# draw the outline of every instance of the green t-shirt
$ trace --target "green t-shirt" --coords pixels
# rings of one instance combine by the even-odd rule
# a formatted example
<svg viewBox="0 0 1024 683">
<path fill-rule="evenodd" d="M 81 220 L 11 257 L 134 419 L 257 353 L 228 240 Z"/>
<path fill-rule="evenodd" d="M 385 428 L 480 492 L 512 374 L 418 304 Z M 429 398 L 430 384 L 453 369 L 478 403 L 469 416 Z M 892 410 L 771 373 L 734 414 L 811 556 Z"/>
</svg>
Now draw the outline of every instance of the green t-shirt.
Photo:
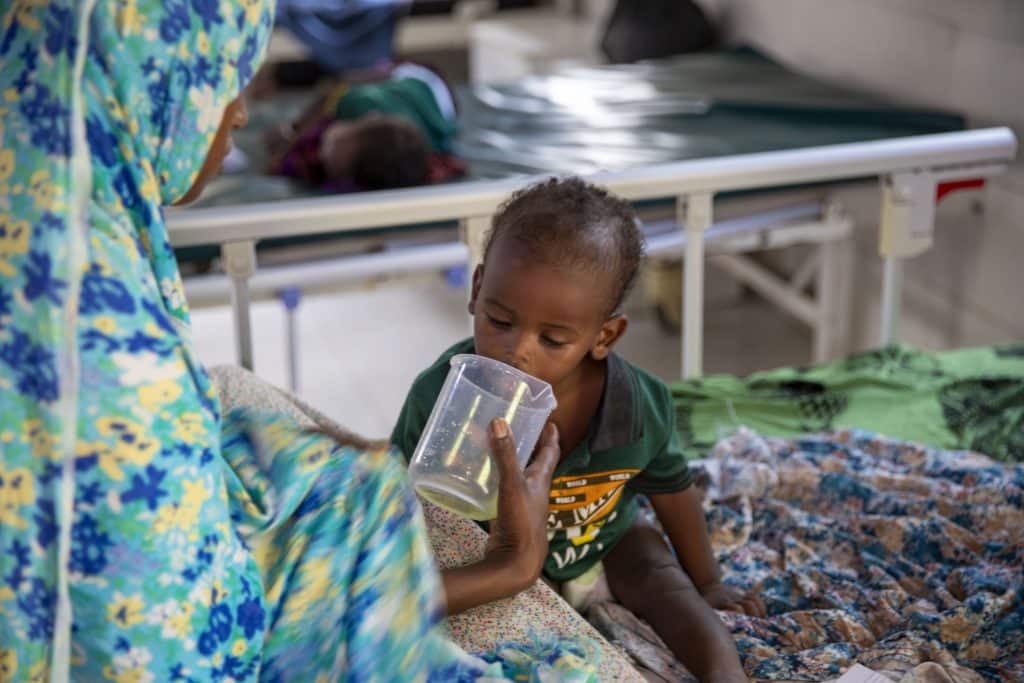
<svg viewBox="0 0 1024 683">
<path fill-rule="evenodd" d="M 405 119 L 420 129 L 433 151 L 449 152 L 456 130 L 454 122 L 445 117 L 431 88 L 420 79 L 408 77 L 390 79 L 378 82 L 354 85 L 350 87 L 340 96 L 335 107 L 335 116 L 340 120 L 354 120 L 371 113 L 394 116 Z"/>
<path fill-rule="evenodd" d="M 586 439 L 558 463 L 553 476 L 548 518 L 549 552 L 543 570 L 548 578 L 558 582 L 574 579 L 602 559 L 625 533 L 636 514 L 636 495 L 678 492 L 690 486 L 691 478 L 676 429 L 675 411 L 667 385 L 612 353 L 609 358 L 603 395 Z M 458 353 L 473 353 L 475 349 L 472 338 L 456 343 L 416 379 L 408 395 L 390 440 L 407 458 L 411 458 L 448 372 L 450 359 Z"/>
</svg>

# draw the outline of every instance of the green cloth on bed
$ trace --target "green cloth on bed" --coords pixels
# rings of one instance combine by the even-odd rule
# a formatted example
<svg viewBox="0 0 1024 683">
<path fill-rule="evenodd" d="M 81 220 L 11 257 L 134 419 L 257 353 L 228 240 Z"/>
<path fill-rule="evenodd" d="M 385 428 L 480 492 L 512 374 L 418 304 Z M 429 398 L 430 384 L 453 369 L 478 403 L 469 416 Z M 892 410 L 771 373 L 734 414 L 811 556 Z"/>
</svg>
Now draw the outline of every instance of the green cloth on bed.
<svg viewBox="0 0 1024 683">
<path fill-rule="evenodd" d="M 705 457 L 718 438 L 742 424 L 767 435 L 788 436 L 846 427 L 865 429 L 899 439 L 910 440 L 945 449 L 971 449 L 1004 461 L 1024 461 L 1024 343 L 1009 345 L 931 353 L 900 345 L 860 354 L 820 366 L 805 368 L 784 368 L 757 373 L 743 379 L 722 374 L 672 384 L 684 450 L 688 458 Z"/>
</svg>

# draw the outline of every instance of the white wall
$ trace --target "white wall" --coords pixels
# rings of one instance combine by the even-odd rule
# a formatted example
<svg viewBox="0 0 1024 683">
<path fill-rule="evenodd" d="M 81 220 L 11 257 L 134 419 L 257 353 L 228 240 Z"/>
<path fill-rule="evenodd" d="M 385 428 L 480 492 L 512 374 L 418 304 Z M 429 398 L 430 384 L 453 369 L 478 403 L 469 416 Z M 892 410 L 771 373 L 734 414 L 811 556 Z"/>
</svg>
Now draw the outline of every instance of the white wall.
<svg viewBox="0 0 1024 683">
<path fill-rule="evenodd" d="M 792 68 L 823 79 L 881 94 L 895 101 L 940 107 L 966 114 L 971 126 L 1010 125 L 1024 141 L 1024 0 L 699 0 L 722 28 L 728 41 L 755 44 Z M 948 197 L 939 208 L 935 249 L 907 265 L 906 340 L 936 349 L 1024 338 L 1024 164 L 1019 163 L 1006 175 L 996 179 L 982 192 Z M 868 345 L 875 330 L 876 275 L 879 269 L 873 228 L 862 229 L 858 235 L 861 282 L 855 316 L 856 346 Z M 871 228 L 877 216 L 877 198 L 861 191 L 847 198 L 861 223 Z"/>
<path fill-rule="evenodd" d="M 614 0 L 584 0 L 584 16 L 576 17 L 559 2 L 544 8 L 506 11 L 474 22 L 470 30 L 469 49 L 470 81 L 481 83 L 491 83 L 517 81 L 528 75 L 550 71 L 555 66 L 569 62 L 590 64 L 603 61 L 599 45 L 607 17 L 614 5 Z"/>
</svg>

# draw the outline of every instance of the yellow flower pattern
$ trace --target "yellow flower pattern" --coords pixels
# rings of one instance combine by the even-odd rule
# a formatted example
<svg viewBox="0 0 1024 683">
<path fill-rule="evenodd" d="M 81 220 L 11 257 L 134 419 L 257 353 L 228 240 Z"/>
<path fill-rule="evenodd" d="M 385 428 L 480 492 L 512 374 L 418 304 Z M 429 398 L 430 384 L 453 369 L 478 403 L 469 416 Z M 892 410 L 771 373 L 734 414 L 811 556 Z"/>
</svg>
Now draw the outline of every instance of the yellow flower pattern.
<svg viewBox="0 0 1024 683">
<path fill-rule="evenodd" d="M 17 22 L 26 29 L 33 31 L 38 31 L 41 27 L 41 23 L 37 15 L 39 8 L 45 6 L 47 0 L 14 0 L 3 22 L 4 29 L 7 30 L 15 22 Z"/>
<path fill-rule="evenodd" d="M 122 596 L 119 592 L 114 592 L 113 601 L 107 606 L 107 617 L 109 621 L 122 628 L 128 628 L 142 622 L 144 605 L 141 595 Z"/>
<path fill-rule="evenodd" d="M 34 481 L 30 471 L 26 468 L 17 468 L 7 469 L 0 461 L 0 525 L 9 525 L 14 528 L 23 529 L 27 527 L 27 523 L 20 513 L 21 508 L 34 503 L 36 498 Z"/>
<path fill-rule="evenodd" d="M 185 443 L 192 444 L 200 443 L 207 433 L 207 429 L 202 415 L 197 412 L 183 412 L 174 420 L 174 430 L 172 433 L 175 438 Z"/>
<path fill-rule="evenodd" d="M 13 649 L 0 647 L 0 683 L 8 683 L 14 681 L 17 674 L 18 664 L 17 652 Z"/>
<path fill-rule="evenodd" d="M 121 35 L 126 37 L 140 33 L 146 21 L 145 15 L 140 14 L 136 0 L 120 0 L 120 6 L 117 16 L 117 21 L 118 29 Z"/>
<path fill-rule="evenodd" d="M 166 624 L 166 629 L 176 638 L 183 639 L 191 633 L 191 622 L 194 611 L 194 607 L 191 603 L 185 602 L 180 604 L 174 613 L 168 617 Z"/>
<path fill-rule="evenodd" d="M 191 531 L 195 528 L 199 520 L 203 505 L 210 497 L 210 492 L 202 481 L 183 481 L 184 493 L 180 501 L 168 503 L 160 508 L 154 521 L 154 529 L 157 533 L 164 534 L 174 530 Z"/>
<path fill-rule="evenodd" d="M 113 317 L 109 316 L 99 316 L 93 320 L 94 327 L 104 334 L 109 335 L 114 334 L 117 329 L 117 324 Z"/>
<path fill-rule="evenodd" d="M 23 255 L 28 252 L 30 235 L 30 226 L 27 220 L 16 220 L 9 215 L 0 213 L 0 274 L 11 277 L 16 273 L 11 263 L 11 258 Z"/>
<path fill-rule="evenodd" d="M 100 418 L 97 422 L 98 431 L 101 436 L 108 437 L 106 441 L 89 443 L 80 442 L 77 454 L 79 457 L 88 456 L 96 457 L 100 468 L 110 478 L 118 481 L 124 479 L 123 465 L 144 465 L 150 462 L 159 449 L 159 444 L 157 440 L 147 435 L 141 426 L 127 419 L 115 418 Z"/>
<path fill-rule="evenodd" d="M 182 394 L 183 389 L 178 381 L 171 379 L 167 379 L 159 382 L 142 386 L 138 390 L 139 402 L 145 407 L 150 410 L 158 410 L 161 406 L 172 403 Z"/>
<path fill-rule="evenodd" d="M 39 660 L 30 668 L 28 678 L 28 683 L 48 683 L 49 679 L 49 669 L 48 662 L 44 660 Z"/>
<path fill-rule="evenodd" d="M 28 193 L 33 197 L 35 204 L 37 210 L 50 210 L 55 208 L 55 203 L 59 193 L 59 187 L 53 181 L 48 171 L 41 170 L 34 173 L 29 180 Z"/>
<path fill-rule="evenodd" d="M 60 459 L 61 455 L 59 448 L 58 436 L 51 431 L 38 419 L 30 419 L 25 422 L 24 426 L 26 439 L 31 445 L 32 453 L 34 457 L 56 460 Z"/>
<path fill-rule="evenodd" d="M 14 154 L 13 150 L 9 149 L 0 149 L 0 188 L 6 188 L 7 181 L 11 176 L 14 170 L 15 165 Z M 2 133 L 2 128 L 0 128 L 0 133 Z M 1 116 L 3 111 L 0 111 Z"/>
</svg>

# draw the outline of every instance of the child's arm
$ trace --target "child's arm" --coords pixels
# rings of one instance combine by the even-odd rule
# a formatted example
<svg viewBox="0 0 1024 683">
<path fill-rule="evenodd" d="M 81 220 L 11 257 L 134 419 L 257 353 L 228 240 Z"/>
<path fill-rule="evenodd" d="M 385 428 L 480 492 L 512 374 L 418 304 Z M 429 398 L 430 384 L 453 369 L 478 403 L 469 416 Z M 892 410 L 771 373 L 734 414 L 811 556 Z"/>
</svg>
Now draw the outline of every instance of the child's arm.
<svg viewBox="0 0 1024 683">
<path fill-rule="evenodd" d="M 738 683 L 747 681 L 730 634 L 717 614 L 702 597 L 665 542 L 661 532 L 641 515 L 637 515 L 629 529 L 603 561 L 611 592 L 628 609 L 649 623 L 681 662 L 703 683 Z"/>
<path fill-rule="evenodd" d="M 706 601 L 714 608 L 741 612 L 756 616 L 765 616 L 764 604 L 755 596 L 746 596 L 736 589 L 722 583 L 720 570 L 712 549 L 698 491 L 693 485 L 679 492 L 663 494 L 653 494 L 648 496 L 666 533 L 675 549 L 678 560 Z"/>
<path fill-rule="evenodd" d="M 540 575 L 548 548 L 546 524 L 552 474 L 560 456 L 557 427 L 550 422 L 542 433 L 531 464 L 522 472 L 517 464 L 515 443 L 507 424 L 498 418 L 491 425 L 490 435 L 491 451 L 497 462 L 500 474 L 498 516 L 492 523 L 484 559 L 474 564 L 442 571 L 448 614 L 456 614 L 476 606 L 515 595 L 533 585 Z"/>
</svg>

